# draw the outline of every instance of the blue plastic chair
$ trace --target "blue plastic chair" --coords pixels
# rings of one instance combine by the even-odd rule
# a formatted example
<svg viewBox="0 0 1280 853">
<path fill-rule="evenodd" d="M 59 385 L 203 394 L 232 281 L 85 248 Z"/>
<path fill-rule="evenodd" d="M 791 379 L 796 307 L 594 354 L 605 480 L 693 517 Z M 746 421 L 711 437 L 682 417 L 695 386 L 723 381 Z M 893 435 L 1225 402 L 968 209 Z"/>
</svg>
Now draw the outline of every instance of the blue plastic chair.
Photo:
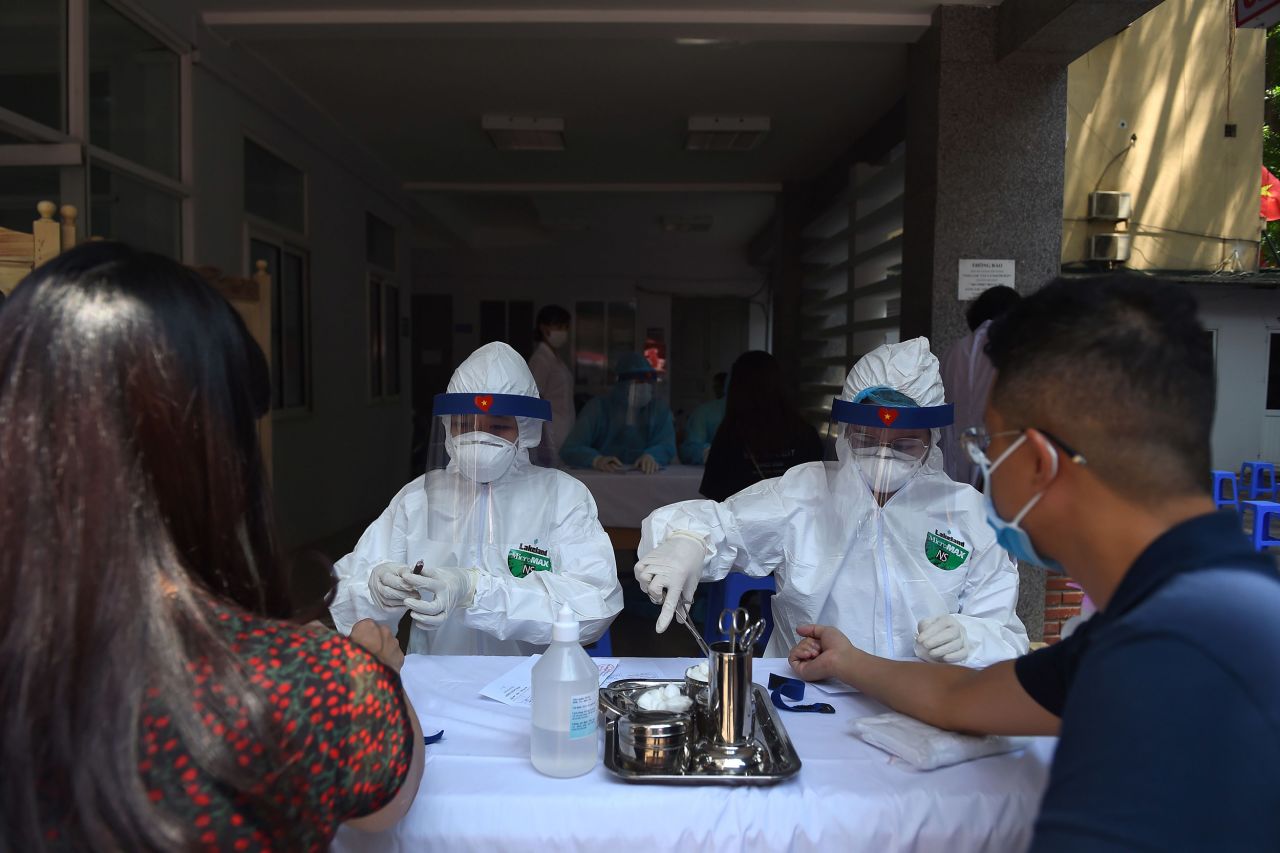
<svg viewBox="0 0 1280 853">
<path fill-rule="evenodd" d="M 756 578 L 732 571 L 724 580 L 707 585 L 706 615 L 704 621 L 704 639 L 709 643 L 728 640 L 727 636 L 719 632 L 717 622 L 722 610 L 738 608 L 745 594 L 752 591 L 761 591 L 761 614 L 767 626 L 760 642 L 766 644 L 773 629 L 771 598 L 776 592 L 776 584 L 773 577 Z"/>
<path fill-rule="evenodd" d="M 590 657 L 613 657 L 611 637 L 611 628 L 609 628 L 590 646 L 584 648 Z"/>
<path fill-rule="evenodd" d="M 1258 460 L 1242 462 L 1240 475 L 1242 482 L 1245 478 L 1246 473 L 1250 474 L 1247 495 L 1248 500 L 1255 501 L 1260 497 L 1277 497 L 1275 465 L 1269 462 Z M 1264 473 L 1268 482 L 1266 487 L 1261 486 Z"/>
<path fill-rule="evenodd" d="M 1247 500 L 1242 502 L 1242 518 L 1245 511 L 1254 510 L 1254 516 L 1252 540 L 1255 550 L 1261 552 L 1266 548 L 1280 546 L 1280 538 L 1272 537 L 1269 530 L 1272 517 L 1280 518 L 1280 503 L 1269 501 L 1251 501 Z"/>
<path fill-rule="evenodd" d="M 1239 482 L 1238 475 L 1234 472 L 1214 470 L 1212 473 L 1213 477 L 1213 500 L 1216 508 L 1220 509 L 1225 506 L 1233 506 L 1239 512 L 1240 508 L 1239 499 Z M 1229 486 L 1230 496 L 1224 494 L 1224 486 Z"/>
</svg>

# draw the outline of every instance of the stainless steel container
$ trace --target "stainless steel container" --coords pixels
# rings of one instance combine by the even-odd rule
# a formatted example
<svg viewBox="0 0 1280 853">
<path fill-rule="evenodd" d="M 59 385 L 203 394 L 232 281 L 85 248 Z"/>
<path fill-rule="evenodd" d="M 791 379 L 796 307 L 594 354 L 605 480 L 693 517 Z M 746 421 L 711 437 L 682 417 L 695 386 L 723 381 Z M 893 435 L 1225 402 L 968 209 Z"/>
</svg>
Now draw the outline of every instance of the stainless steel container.
<svg viewBox="0 0 1280 853">
<path fill-rule="evenodd" d="M 623 761 L 634 769 L 670 773 L 682 773 L 688 764 L 694 728 L 690 713 L 684 712 L 634 710 L 618 719 L 617 726 L 618 748 Z"/>
<path fill-rule="evenodd" d="M 711 643 L 709 711 L 712 729 L 710 740 L 715 745 L 742 746 L 754 737 L 754 707 L 751 701 L 752 677 L 751 649 L 735 650 L 731 642 Z"/>
<path fill-rule="evenodd" d="M 684 691 L 693 701 L 692 712 L 696 730 L 695 740 L 711 738 L 717 726 L 712 717 L 710 707 L 710 691 L 708 683 L 692 677 L 686 673 L 684 684 Z"/>
</svg>

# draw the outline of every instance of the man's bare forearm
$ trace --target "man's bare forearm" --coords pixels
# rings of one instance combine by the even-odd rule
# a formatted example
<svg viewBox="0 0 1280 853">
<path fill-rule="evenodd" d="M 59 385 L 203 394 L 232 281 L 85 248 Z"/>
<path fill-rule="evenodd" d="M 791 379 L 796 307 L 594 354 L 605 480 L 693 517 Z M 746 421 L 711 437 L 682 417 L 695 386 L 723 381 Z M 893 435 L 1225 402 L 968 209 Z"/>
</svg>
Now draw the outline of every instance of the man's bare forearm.
<svg viewBox="0 0 1280 853">
<path fill-rule="evenodd" d="M 982 670 L 946 664 L 890 660 L 865 653 L 854 648 L 841 669 L 840 678 L 869 696 L 889 705 L 893 709 L 940 728 L 977 734 L 1056 735 L 1059 721 L 1032 700 L 1017 681 L 1012 661 L 1005 661 Z"/>
</svg>

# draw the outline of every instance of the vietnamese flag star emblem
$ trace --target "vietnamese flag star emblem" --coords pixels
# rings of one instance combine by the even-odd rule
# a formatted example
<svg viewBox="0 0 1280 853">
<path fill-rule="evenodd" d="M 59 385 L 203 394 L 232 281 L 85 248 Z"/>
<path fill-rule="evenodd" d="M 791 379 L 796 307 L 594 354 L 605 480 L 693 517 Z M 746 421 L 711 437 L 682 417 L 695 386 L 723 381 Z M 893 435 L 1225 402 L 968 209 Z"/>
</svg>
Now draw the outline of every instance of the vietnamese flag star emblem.
<svg viewBox="0 0 1280 853">
<path fill-rule="evenodd" d="M 1280 219 L 1280 181 L 1264 166 L 1262 170 L 1260 196 L 1260 216 L 1268 222 Z"/>
<path fill-rule="evenodd" d="M 880 419 L 886 427 L 890 427 L 897 420 L 899 413 L 896 409 L 881 407 L 878 411 L 878 415 Z"/>
</svg>

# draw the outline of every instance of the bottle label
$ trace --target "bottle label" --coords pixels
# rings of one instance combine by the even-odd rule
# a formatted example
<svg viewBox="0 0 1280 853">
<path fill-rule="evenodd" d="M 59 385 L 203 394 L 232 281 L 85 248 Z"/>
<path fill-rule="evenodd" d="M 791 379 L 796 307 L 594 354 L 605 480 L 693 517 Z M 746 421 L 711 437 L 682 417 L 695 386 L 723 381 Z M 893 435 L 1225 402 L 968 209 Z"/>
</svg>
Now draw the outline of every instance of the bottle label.
<svg viewBox="0 0 1280 853">
<path fill-rule="evenodd" d="M 570 702 L 569 727 L 569 736 L 570 740 L 594 736 L 597 725 L 598 703 L 598 692 L 593 692 L 572 696 Z"/>
</svg>

